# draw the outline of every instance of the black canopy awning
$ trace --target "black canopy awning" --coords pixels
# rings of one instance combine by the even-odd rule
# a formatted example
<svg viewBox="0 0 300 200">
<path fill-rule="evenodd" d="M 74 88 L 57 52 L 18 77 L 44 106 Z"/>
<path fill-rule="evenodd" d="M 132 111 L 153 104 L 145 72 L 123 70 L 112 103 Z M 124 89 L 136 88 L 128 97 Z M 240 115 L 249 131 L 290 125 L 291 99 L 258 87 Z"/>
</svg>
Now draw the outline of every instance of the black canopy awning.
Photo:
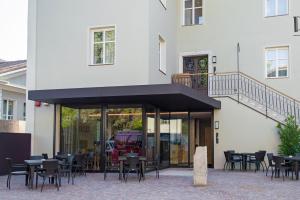
<svg viewBox="0 0 300 200">
<path fill-rule="evenodd" d="M 208 111 L 214 109 L 221 109 L 221 102 L 209 97 L 205 94 L 202 94 L 198 91 L 182 85 L 174 84 L 161 84 L 159 85 L 147 85 L 125 86 L 104 87 L 82 88 L 61 89 L 41 90 L 30 90 L 28 96 L 29 100 L 38 101 L 53 104 L 60 104 L 79 107 L 82 106 L 86 106 L 104 104 L 150 104 L 164 110 L 173 111 Z"/>
</svg>

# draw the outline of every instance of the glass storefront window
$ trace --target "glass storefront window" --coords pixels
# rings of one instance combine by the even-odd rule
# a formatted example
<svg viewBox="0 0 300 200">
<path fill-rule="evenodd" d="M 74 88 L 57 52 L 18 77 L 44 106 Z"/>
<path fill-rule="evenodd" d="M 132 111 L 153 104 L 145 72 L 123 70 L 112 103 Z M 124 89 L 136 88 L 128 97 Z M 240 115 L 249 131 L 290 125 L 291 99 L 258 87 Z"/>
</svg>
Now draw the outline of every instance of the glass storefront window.
<svg viewBox="0 0 300 200">
<path fill-rule="evenodd" d="M 133 153 L 139 155 L 144 155 L 143 148 L 143 133 L 142 112 L 142 108 L 109 108 L 106 113 L 107 117 L 107 125 L 105 138 L 106 144 L 106 154 L 111 157 L 112 160 L 117 160 L 119 156 L 126 155 L 129 153 Z"/>
<path fill-rule="evenodd" d="M 146 108 L 146 119 L 147 123 L 146 140 L 147 147 L 146 150 L 147 160 L 152 161 L 156 159 L 156 146 L 157 148 L 156 141 L 156 119 L 155 108 L 153 108 L 149 107 L 151 108 Z"/>
</svg>

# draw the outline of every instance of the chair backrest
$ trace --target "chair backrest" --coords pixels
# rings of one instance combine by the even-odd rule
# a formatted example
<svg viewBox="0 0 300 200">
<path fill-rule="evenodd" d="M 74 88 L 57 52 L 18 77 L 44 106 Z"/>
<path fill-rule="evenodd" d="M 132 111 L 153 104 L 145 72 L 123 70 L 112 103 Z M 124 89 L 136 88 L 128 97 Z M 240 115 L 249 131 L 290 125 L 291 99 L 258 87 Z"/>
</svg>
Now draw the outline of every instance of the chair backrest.
<svg viewBox="0 0 300 200">
<path fill-rule="evenodd" d="M 78 166 L 79 165 L 84 166 L 85 164 L 85 160 L 86 156 L 83 154 L 76 154 L 74 158 L 74 160 Z"/>
<path fill-rule="evenodd" d="M 41 160 L 45 158 L 41 155 L 32 155 L 34 156 L 30 156 L 30 160 Z"/>
<path fill-rule="evenodd" d="M 274 157 L 273 153 L 268 153 L 267 155 L 269 167 L 270 166 L 274 165 L 273 164 L 273 155 Z"/>
<path fill-rule="evenodd" d="M 59 165 L 58 160 L 54 159 L 48 159 L 50 160 L 46 160 L 42 162 L 43 168 L 44 169 L 46 174 L 49 175 L 55 174 L 59 172 L 58 171 Z"/>
<path fill-rule="evenodd" d="M 48 159 L 49 158 L 47 153 L 43 153 L 42 155 L 43 159 Z"/>
<path fill-rule="evenodd" d="M 280 168 L 284 163 L 284 158 L 280 156 L 273 156 L 273 160 L 275 164 L 275 168 Z"/>
<path fill-rule="evenodd" d="M 13 162 L 11 158 L 5 158 L 7 166 L 8 173 L 11 173 L 13 169 L 13 163 L 11 162 Z"/>
<path fill-rule="evenodd" d="M 226 162 L 229 162 L 230 161 L 229 156 L 230 152 L 228 151 L 224 151 L 224 154 Z"/>
<path fill-rule="evenodd" d="M 129 168 L 132 169 L 137 169 L 139 165 L 139 157 L 137 156 L 128 156 L 127 159 L 127 163 Z"/>
<path fill-rule="evenodd" d="M 264 161 L 265 156 L 266 152 L 267 151 L 258 151 L 260 152 L 255 152 L 255 157 L 257 161 Z"/>
</svg>

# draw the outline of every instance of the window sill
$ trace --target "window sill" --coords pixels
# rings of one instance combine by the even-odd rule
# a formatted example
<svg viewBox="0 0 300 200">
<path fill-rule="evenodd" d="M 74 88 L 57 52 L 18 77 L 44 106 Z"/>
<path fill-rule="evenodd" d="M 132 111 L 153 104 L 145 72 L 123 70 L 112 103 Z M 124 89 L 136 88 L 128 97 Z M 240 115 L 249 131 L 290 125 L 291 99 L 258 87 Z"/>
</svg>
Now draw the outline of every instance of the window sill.
<svg viewBox="0 0 300 200">
<path fill-rule="evenodd" d="M 264 79 L 268 80 L 272 80 L 283 79 L 287 79 L 290 77 L 288 76 L 284 77 L 267 77 Z"/>
<path fill-rule="evenodd" d="M 195 24 L 189 25 L 182 25 L 182 27 L 188 27 L 197 26 L 201 26 L 205 24 L 203 23 L 199 24 Z"/>
<path fill-rule="evenodd" d="M 270 18 L 280 17 L 289 16 L 289 14 L 283 14 L 281 15 L 276 15 L 268 16 L 264 16 L 265 19 Z"/>
<path fill-rule="evenodd" d="M 91 64 L 87 65 L 92 67 L 95 66 L 113 66 L 114 64 L 115 63 L 111 64 Z"/>
</svg>

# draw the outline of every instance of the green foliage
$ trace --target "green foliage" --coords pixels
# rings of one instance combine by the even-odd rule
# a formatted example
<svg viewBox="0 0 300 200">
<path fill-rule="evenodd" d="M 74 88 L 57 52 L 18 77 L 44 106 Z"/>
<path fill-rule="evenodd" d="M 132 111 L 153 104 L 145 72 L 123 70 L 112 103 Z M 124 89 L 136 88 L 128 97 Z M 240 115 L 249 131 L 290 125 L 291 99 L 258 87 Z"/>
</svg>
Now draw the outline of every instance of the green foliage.
<svg viewBox="0 0 300 200">
<path fill-rule="evenodd" d="M 76 120 L 78 114 L 78 110 L 66 107 L 62 107 L 62 128 L 69 128 L 74 120 Z"/>
<path fill-rule="evenodd" d="M 279 130 L 279 132 L 281 143 L 279 146 L 279 154 L 283 155 L 287 155 L 287 156 L 291 155 L 295 155 L 295 154 L 300 152 L 300 131 L 299 127 L 296 123 L 295 117 L 294 116 L 290 116 L 285 120 L 286 124 L 284 125 L 278 124 L 277 127 Z"/>
</svg>

